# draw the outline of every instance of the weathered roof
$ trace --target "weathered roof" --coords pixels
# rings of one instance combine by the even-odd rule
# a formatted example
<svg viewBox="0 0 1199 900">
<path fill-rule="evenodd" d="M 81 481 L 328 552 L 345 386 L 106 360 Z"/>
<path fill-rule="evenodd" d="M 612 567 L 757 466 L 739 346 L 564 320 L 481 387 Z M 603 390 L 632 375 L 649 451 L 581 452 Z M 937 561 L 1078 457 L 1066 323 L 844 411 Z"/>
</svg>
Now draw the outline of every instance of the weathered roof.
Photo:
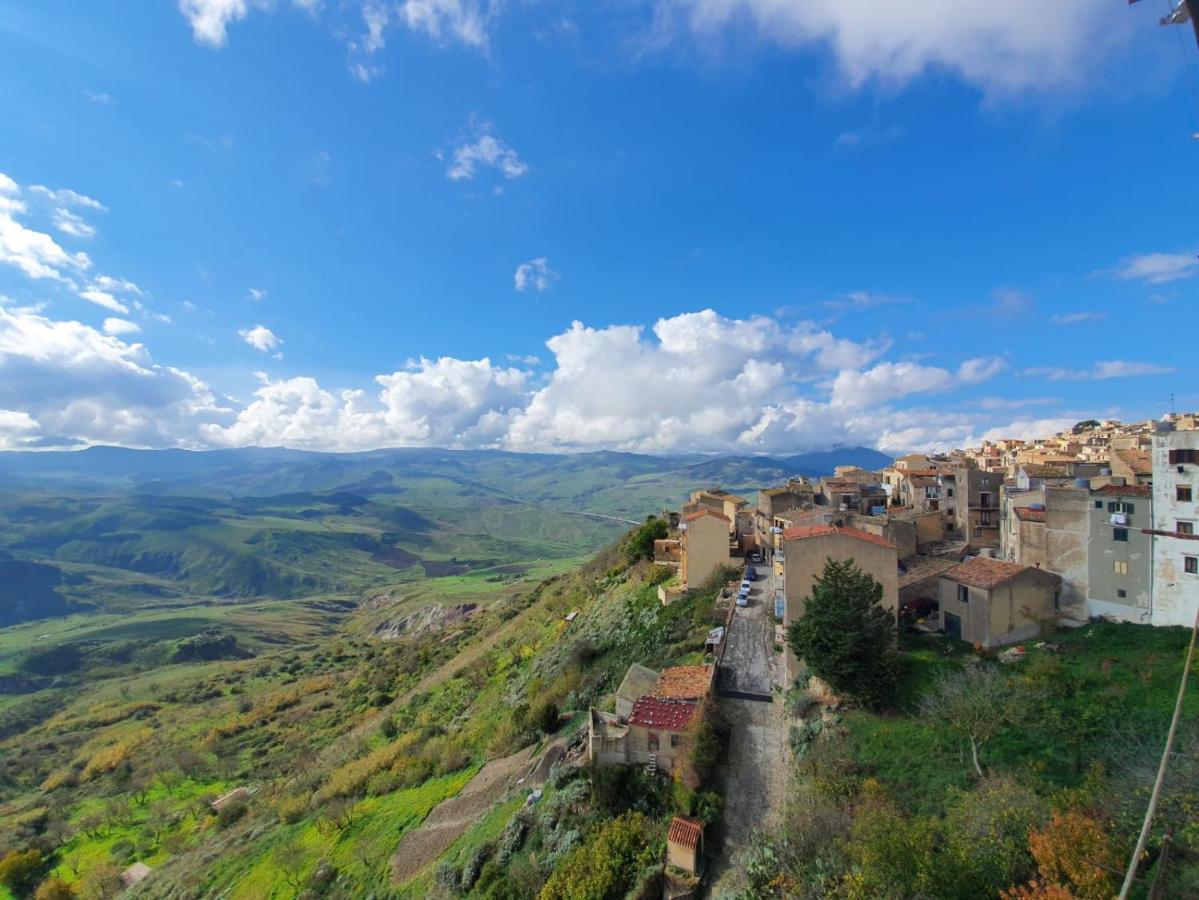
<svg viewBox="0 0 1199 900">
<path fill-rule="evenodd" d="M 935 477 L 939 474 L 938 470 L 932 469 L 928 469 L 926 470 L 899 470 L 905 477 L 912 478 L 926 478 Z"/>
<path fill-rule="evenodd" d="M 1046 509 L 1036 509 L 1028 507 L 1014 507 L 1013 511 L 1017 518 L 1025 521 L 1040 522 L 1042 523 L 1046 521 Z"/>
<path fill-rule="evenodd" d="M 661 729 L 669 731 L 682 731 L 694 715 L 697 708 L 695 703 L 683 700 L 644 696 L 636 701 L 629 719 L 631 725 Z"/>
<path fill-rule="evenodd" d="M 1095 493 L 1111 496 L 1126 496 L 1147 497 L 1151 495 L 1151 488 L 1147 485 L 1121 485 L 1109 484 L 1094 489 Z"/>
<path fill-rule="evenodd" d="M 704 698 L 707 694 L 712 680 L 713 667 L 709 665 L 694 665 L 670 667 L 663 670 L 657 682 L 655 696 L 665 698 L 691 700 Z"/>
<path fill-rule="evenodd" d="M 139 861 L 134 863 L 124 870 L 120 876 L 123 883 L 127 886 L 132 886 L 142 881 L 151 873 L 152 869 L 144 863 Z"/>
<path fill-rule="evenodd" d="M 1153 470 L 1151 451 L 1142 449 L 1133 449 L 1129 448 L 1112 451 L 1136 474 L 1151 475 Z"/>
<path fill-rule="evenodd" d="M 964 584 L 982 589 L 990 589 L 1021 574 L 1031 568 L 1017 563 L 983 556 L 979 556 L 966 561 L 947 571 L 942 576 Z"/>
<path fill-rule="evenodd" d="M 829 535 L 840 535 L 876 544 L 881 546 L 893 548 L 895 545 L 881 537 L 855 528 L 828 524 L 801 526 L 785 529 L 783 535 L 783 541 L 798 540 Z"/>
<path fill-rule="evenodd" d="M 698 846 L 702 837 L 703 829 L 702 823 L 696 820 L 676 816 L 671 821 L 668 832 L 668 842 L 693 849 Z"/>
<path fill-rule="evenodd" d="M 727 523 L 730 521 L 725 515 L 708 508 L 701 508 L 700 510 L 690 513 L 685 517 L 685 521 L 689 522 L 694 521 L 703 517 L 708 516 L 721 520 Z"/>
</svg>

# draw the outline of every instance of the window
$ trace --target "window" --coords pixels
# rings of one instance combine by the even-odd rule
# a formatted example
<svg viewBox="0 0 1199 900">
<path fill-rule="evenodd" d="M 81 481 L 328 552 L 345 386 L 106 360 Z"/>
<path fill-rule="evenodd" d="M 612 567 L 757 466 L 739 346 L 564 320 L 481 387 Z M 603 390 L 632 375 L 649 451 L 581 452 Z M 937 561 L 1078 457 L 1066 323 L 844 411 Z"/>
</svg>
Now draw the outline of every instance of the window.
<svg viewBox="0 0 1199 900">
<path fill-rule="evenodd" d="M 951 486 L 951 488 L 948 488 L 948 492 L 947 496 L 951 498 L 954 497 L 954 490 Z"/>
<path fill-rule="evenodd" d="M 1119 575 L 1128 575 L 1128 563 L 1125 561 L 1114 561 L 1114 574 Z"/>
<path fill-rule="evenodd" d="M 979 505 L 983 508 L 991 508 L 991 497 L 990 493 L 980 493 L 979 498 Z"/>
<path fill-rule="evenodd" d="M 1169 451 L 1169 464 L 1199 463 L 1199 449 L 1195 448 L 1184 448 Z"/>
<path fill-rule="evenodd" d="M 1113 513 L 1122 512 L 1127 514 L 1131 514 L 1135 512 L 1135 506 L 1133 503 L 1123 502 L 1110 502 L 1108 505 L 1108 511 Z"/>
<path fill-rule="evenodd" d="M 1192 489 L 1190 485 L 1180 485 L 1176 487 L 1176 499 L 1180 502 L 1192 502 Z"/>
<path fill-rule="evenodd" d="M 1199 557 L 1189 556 L 1184 556 L 1184 573 L 1194 575 L 1199 574 Z"/>
<path fill-rule="evenodd" d="M 1190 521 L 1176 521 L 1176 533 L 1182 535 L 1194 535 L 1194 523 Z"/>
<path fill-rule="evenodd" d="M 1128 542 L 1128 529 L 1116 527 L 1118 528 L 1113 528 L 1113 541 Z"/>
<path fill-rule="evenodd" d="M 1127 592 L 1123 589 L 1117 589 L 1117 598 L 1123 599 L 1127 597 Z"/>
<path fill-rule="evenodd" d="M 1115 502 L 1109 502 L 1107 506 L 1108 512 L 1113 513 L 1118 511 L 1118 504 Z"/>
<path fill-rule="evenodd" d="M 1103 506 L 1103 500 L 1095 500 L 1094 503 L 1094 508 L 1102 510 Z"/>
<path fill-rule="evenodd" d="M 973 536 L 976 538 L 982 538 L 982 529 L 976 527 L 973 531 Z"/>
<path fill-rule="evenodd" d="M 967 586 L 963 585 L 958 585 L 958 601 L 964 603 L 969 603 L 969 590 Z"/>
<path fill-rule="evenodd" d="M 670 746 L 673 748 L 677 748 L 679 745 L 679 735 L 675 734 L 671 734 L 670 741 Z"/>
</svg>

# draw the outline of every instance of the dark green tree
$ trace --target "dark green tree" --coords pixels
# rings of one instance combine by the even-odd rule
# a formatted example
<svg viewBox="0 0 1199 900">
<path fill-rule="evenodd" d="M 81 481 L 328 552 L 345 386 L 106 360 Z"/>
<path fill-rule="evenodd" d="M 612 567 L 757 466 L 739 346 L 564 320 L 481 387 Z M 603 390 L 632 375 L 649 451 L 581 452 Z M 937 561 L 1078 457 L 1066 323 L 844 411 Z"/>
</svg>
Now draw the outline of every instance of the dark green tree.
<svg viewBox="0 0 1199 900">
<path fill-rule="evenodd" d="M 650 517 L 644 524 L 630 532 L 625 541 L 622 549 L 628 562 L 634 563 L 641 559 L 653 559 L 654 553 L 654 541 L 667 537 L 669 530 L 668 523 L 663 519 L 656 517 Z"/>
<path fill-rule="evenodd" d="M 883 586 L 851 560 L 839 562 L 829 558 L 804 603 L 804 616 L 793 622 L 788 631 L 788 643 L 795 654 L 806 662 L 808 669 L 839 693 L 867 706 L 877 708 L 887 705 L 893 698 L 897 671 L 896 626 L 894 615 L 882 606 Z"/>
</svg>

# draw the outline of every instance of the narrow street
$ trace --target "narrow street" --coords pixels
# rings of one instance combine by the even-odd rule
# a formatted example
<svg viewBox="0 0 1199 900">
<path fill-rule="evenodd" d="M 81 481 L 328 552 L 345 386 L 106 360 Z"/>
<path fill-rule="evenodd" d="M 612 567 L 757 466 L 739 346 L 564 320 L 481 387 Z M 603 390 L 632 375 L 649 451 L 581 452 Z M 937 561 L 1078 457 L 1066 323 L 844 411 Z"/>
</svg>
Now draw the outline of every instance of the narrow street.
<svg viewBox="0 0 1199 900">
<path fill-rule="evenodd" d="M 743 869 L 740 858 L 749 845 L 754 832 L 769 829 L 782 806 L 789 758 L 782 696 L 773 690 L 781 678 L 781 654 L 774 652 L 774 583 L 767 566 L 756 567 L 766 575 L 754 583 L 748 607 L 736 609 L 730 628 L 725 653 L 717 681 L 721 710 L 731 729 L 726 763 L 719 772 L 719 781 L 726 804 L 722 822 L 722 840 L 719 859 L 713 861 L 711 897 L 736 889 L 741 882 Z"/>
</svg>

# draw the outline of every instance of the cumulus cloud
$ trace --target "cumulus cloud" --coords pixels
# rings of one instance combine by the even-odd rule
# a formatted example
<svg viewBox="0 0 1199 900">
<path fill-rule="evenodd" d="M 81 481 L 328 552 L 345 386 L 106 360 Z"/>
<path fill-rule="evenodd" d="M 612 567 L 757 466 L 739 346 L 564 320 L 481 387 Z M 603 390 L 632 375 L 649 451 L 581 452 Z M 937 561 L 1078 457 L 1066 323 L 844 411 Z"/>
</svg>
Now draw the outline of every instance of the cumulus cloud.
<svg viewBox="0 0 1199 900">
<path fill-rule="evenodd" d="M 54 211 L 53 222 L 56 228 L 62 233 L 81 238 L 90 238 L 95 236 L 97 230 L 80 216 L 67 209 L 59 207 Z"/>
<path fill-rule="evenodd" d="M 1173 368 L 1153 363 L 1117 360 L 1096 362 L 1090 369 L 1073 369 L 1062 367 L 1036 367 L 1023 369 L 1020 374 L 1031 377 L 1040 377 L 1052 381 L 1085 380 L 1104 380 L 1116 378 L 1172 374 Z"/>
<path fill-rule="evenodd" d="M 1009 0 L 999 3 L 976 0 L 891 0 L 885 3 L 838 0 L 652 0 L 656 15 L 656 39 L 669 41 L 685 34 L 718 36 L 744 24 L 767 41 L 793 48 L 823 47 L 832 52 L 843 80 L 854 89 L 870 81 L 899 86 L 927 72 L 948 72 L 992 95 L 1007 95 L 1046 88 L 1071 88 L 1080 85 L 1110 48 L 1125 39 L 1134 25 L 1125 11 L 1097 6 L 1090 0 Z"/>
<path fill-rule="evenodd" d="M 0 426 L 0 447 L 18 447 L 35 440 L 41 445 L 71 446 L 82 443 L 117 443 L 132 446 L 201 446 L 200 429 L 206 423 L 222 425 L 232 418 L 205 384 L 182 370 L 155 364 L 142 344 L 130 344 L 75 321 L 54 321 L 34 311 L 0 307 L 0 410 L 4 411 Z M 20 426 L 18 434 L 13 431 L 14 422 Z"/>
<path fill-rule="evenodd" d="M 846 369 L 837 375 L 832 384 L 832 402 L 835 407 L 866 407 L 879 405 L 916 393 L 945 391 L 954 387 L 977 384 L 992 377 L 1004 368 L 1003 360 L 995 358 L 975 358 L 962 363 L 956 372 L 947 369 L 908 362 L 882 362 L 865 371 Z"/>
<path fill-rule="evenodd" d="M 245 0 L 179 0 L 179 10 L 187 20 L 192 29 L 194 38 L 197 43 L 216 48 L 224 46 L 227 41 L 227 29 L 228 25 L 244 18 L 249 10 L 249 3 Z"/>
<path fill-rule="evenodd" d="M 485 124 L 476 128 L 476 134 L 453 150 L 446 174 L 450 180 L 472 180 L 477 175 L 480 168 L 492 168 L 509 180 L 518 178 L 527 173 L 528 167 L 519 157 L 516 151 L 503 142 L 495 133 L 491 125 Z"/>
<path fill-rule="evenodd" d="M 271 352 L 277 350 L 284 342 L 274 334 L 272 330 L 260 324 L 251 328 L 240 329 L 238 333 L 242 340 L 250 346 L 262 352 Z"/>
<path fill-rule="evenodd" d="M 135 323 L 127 320 L 114 317 L 109 317 L 104 320 L 102 327 L 103 331 L 107 334 L 116 336 L 141 333 L 141 328 Z"/>
<path fill-rule="evenodd" d="M 553 281 L 559 277 L 559 273 L 549 269 L 547 257 L 540 257 L 519 265 L 514 274 L 514 287 L 516 291 L 521 292 L 532 290 L 543 293 L 549 289 Z"/>
<path fill-rule="evenodd" d="M 1150 284 L 1163 284 L 1192 277 L 1199 273 L 1199 259 L 1194 252 L 1162 253 L 1158 252 L 1133 256 L 1125 260 L 1116 270 L 1117 277 L 1126 280 L 1140 280 Z"/>
</svg>

